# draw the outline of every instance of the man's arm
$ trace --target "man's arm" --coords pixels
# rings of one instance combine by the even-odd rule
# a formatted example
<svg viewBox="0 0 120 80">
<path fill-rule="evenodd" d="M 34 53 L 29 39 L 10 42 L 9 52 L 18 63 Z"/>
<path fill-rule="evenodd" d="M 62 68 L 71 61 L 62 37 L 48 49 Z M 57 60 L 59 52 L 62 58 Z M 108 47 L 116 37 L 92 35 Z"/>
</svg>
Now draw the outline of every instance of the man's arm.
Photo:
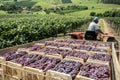
<svg viewBox="0 0 120 80">
<path fill-rule="evenodd" d="M 104 34 L 101 30 L 102 29 L 95 30 L 99 33 Z"/>
</svg>

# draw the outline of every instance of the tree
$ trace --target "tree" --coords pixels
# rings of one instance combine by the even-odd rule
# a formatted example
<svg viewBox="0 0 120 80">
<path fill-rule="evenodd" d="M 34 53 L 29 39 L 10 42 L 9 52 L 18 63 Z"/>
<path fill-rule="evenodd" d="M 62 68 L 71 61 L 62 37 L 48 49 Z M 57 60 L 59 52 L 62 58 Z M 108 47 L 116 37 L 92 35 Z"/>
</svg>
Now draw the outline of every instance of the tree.
<svg viewBox="0 0 120 80">
<path fill-rule="evenodd" d="M 17 0 L 14 0 L 14 2 L 17 2 Z"/>
</svg>

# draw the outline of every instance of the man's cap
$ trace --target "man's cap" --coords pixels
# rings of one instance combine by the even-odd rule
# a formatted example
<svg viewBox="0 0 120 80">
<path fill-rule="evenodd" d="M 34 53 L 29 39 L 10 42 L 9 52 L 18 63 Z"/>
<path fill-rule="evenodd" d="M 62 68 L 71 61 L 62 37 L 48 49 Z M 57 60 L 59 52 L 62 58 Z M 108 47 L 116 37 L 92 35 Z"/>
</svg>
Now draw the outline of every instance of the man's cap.
<svg viewBox="0 0 120 80">
<path fill-rule="evenodd" d="M 92 20 L 96 23 L 99 22 L 99 18 L 97 17 L 96 17 Z"/>
</svg>

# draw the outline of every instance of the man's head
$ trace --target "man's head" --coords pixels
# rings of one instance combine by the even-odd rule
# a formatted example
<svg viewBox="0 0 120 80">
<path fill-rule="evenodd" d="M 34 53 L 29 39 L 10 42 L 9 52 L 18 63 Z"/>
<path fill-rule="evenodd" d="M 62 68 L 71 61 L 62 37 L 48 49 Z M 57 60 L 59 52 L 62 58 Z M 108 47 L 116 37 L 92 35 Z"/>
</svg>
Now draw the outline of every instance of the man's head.
<svg viewBox="0 0 120 80">
<path fill-rule="evenodd" d="M 96 16 L 93 20 L 93 22 L 98 23 L 99 22 L 99 18 L 97 17 Z"/>
</svg>

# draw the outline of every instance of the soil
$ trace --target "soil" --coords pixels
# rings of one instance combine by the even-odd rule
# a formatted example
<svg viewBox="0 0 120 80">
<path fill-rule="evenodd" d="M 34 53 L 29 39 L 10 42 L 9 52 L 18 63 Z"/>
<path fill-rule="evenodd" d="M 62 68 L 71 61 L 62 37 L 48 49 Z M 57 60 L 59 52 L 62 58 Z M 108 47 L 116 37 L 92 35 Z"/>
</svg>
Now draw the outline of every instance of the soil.
<svg viewBox="0 0 120 80">
<path fill-rule="evenodd" d="M 109 25 L 105 20 L 103 20 L 104 24 L 104 29 L 105 33 L 113 34 L 115 38 L 118 42 L 118 50 L 116 51 L 118 56 L 119 64 L 120 62 L 120 51 L 119 53 L 120 49 L 120 41 L 119 43 L 120 39 L 120 35 L 119 37 L 114 30 L 110 27 L 110 23 Z"/>
</svg>

